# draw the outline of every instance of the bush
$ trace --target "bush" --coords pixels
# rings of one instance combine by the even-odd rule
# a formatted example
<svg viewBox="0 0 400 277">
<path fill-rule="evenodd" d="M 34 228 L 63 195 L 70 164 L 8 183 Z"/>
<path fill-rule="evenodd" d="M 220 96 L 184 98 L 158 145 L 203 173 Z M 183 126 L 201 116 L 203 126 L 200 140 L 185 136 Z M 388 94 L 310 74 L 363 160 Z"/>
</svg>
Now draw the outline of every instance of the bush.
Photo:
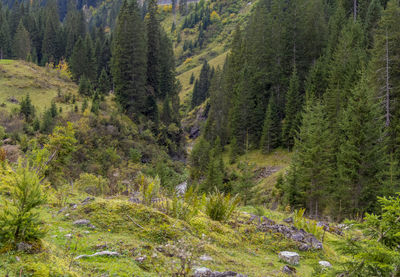
<svg viewBox="0 0 400 277">
<path fill-rule="evenodd" d="M 220 221 L 227 221 L 230 217 L 236 208 L 239 202 L 239 198 L 237 196 L 231 197 L 230 194 L 224 195 L 226 194 L 222 193 L 216 187 L 214 193 L 210 194 L 206 200 L 205 211 L 208 216 L 213 220 Z"/>
<path fill-rule="evenodd" d="M 77 182 L 76 181 L 76 186 L 78 190 L 83 191 L 89 194 L 96 196 L 107 194 L 109 190 L 108 186 L 108 182 L 107 179 L 106 179 L 101 176 L 97 176 L 92 174 L 86 173 L 82 173 L 84 174 L 81 174 Z"/>
<path fill-rule="evenodd" d="M 305 230 L 307 232 L 312 234 L 317 238 L 321 240 L 323 236 L 324 231 L 322 226 L 318 226 L 316 221 L 308 219 L 304 217 L 305 209 L 299 209 L 294 212 L 294 218 L 293 216 L 294 221 L 294 225 L 296 228 Z"/>
<path fill-rule="evenodd" d="M 194 190 L 191 186 L 185 193 L 182 197 L 175 196 L 170 203 L 168 200 L 166 209 L 169 216 L 186 221 L 190 221 L 193 217 L 197 215 L 204 205 L 205 199 L 205 195 L 199 196 Z"/>
<path fill-rule="evenodd" d="M 14 244 L 25 241 L 35 241 L 42 237 L 45 233 L 39 220 L 39 215 L 38 208 L 45 203 L 46 199 L 40 184 L 41 179 L 37 174 L 35 170 L 28 165 L 25 165 L 19 162 L 15 171 L 9 166 L 0 167 L 1 191 L 5 186 L 9 192 L 9 198 L 0 209 L 0 243 L 7 244 L 9 243 Z"/>
</svg>

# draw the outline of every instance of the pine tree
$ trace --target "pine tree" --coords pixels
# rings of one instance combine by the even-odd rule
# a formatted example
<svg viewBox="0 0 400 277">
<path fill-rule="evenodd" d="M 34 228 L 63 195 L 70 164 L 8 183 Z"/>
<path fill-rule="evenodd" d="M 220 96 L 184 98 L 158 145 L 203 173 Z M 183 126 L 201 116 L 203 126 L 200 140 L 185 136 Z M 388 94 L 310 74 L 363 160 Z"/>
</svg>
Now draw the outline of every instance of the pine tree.
<svg viewBox="0 0 400 277">
<path fill-rule="evenodd" d="M 30 96 L 28 93 L 25 98 L 21 101 L 20 106 L 20 114 L 22 114 L 25 118 L 26 121 L 29 122 L 35 117 L 35 108 L 32 104 L 31 101 Z"/>
<path fill-rule="evenodd" d="M 370 212 L 374 210 L 376 203 L 376 196 L 382 193 L 382 181 L 383 175 L 387 162 L 384 126 L 381 105 L 379 99 L 373 90 L 370 89 L 364 75 L 354 90 L 347 107 L 340 122 L 340 128 L 343 135 L 340 141 L 340 147 L 337 156 L 338 169 L 339 177 L 337 189 L 338 197 L 341 199 L 347 215 L 355 216 L 366 212 Z"/>
<path fill-rule="evenodd" d="M 59 48 L 60 46 L 58 42 L 59 22 L 59 18 L 57 9 L 57 5 L 55 1 L 51 1 L 47 6 L 46 17 L 45 21 L 43 38 L 42 45 L 42 50 L 41 50 L 43 58 L 42 63 L 43 64 L 47 62 L 52 62 L 57 63 L 59 58 L 60 49 Z"/>
<path fill-rule="evenodd" d="M 208 168 L 208 165 L 210 161 L 210 155 L 211 147 L 208 141 L 201 137 L 197 143 L 195 145 L 191 153 L 189 163 L 190 161 L 190 176 L 192 180 L 198 180 L 202 177 L 206 176 Z"/>
<path fill-rule="evenodd" d="M 223 190 L 223 183 L 225 171 L 222 156 L 221 142 L 218 136 L 216 140 L 215 139 L 213 150 L 211 148 L 209 161 L 207 171 L 207 176 L 205 181 L 202 185 L 202 189 L 209 192 L 216 187 L 220 190 Z"/>
<path fill-rule="evenodd" d="M 0 9 L 0 59 L 10 57 L 11 47 L 11 39 L 9 26 L 6 18 L 5 14 L 1 8 Z"/>
<path fill-rule="evenodd" d="M 110 91 L 111 87 L 110 83 L 109 78 L 104 68 L 103 68 L 101 72 L 100 76 L 98 80 L 98 87 L 97 89 L 99 93 L 104 95 L 106 94 Z"/>
<path fill-rule="evenodd" d="M 260 141 L 260 146 L 263 153 L 270 153 L 274 149 L 278 147 L 280 143 L 281 131 L 281 126 L 275 99 L 276 98 L 272 95 L 269 101 L 265 116 L 264 123 L 261 140 Z"/>
<path fill-rule="evenodd" d="M 84 75 L 81 76 L 79 83 L 79 87 L 78 91 L 81 95 L 86 96 L 91 96 L 93 92 L 92 86 L 90 82 L 86 76 Z"/>
<path fill-rule="evenodd" d="M 146 82 L 146 40 L 143 23 L 140 17 L 139 9 L 137 5 L 136 1 L 124 1 L 120 11 L 114 33 L 111 68 L 114 84 L 114 89 L 118 103 L 123 107 L 124 111 L 131 115 L 135 113 L 139 113 L 143 112 L 145 106 L 146 96 L 145 86 Z"/>
<path fill-rule="evenodd" d="M 31 48 L 31 43 L 28 31 L 25 28 L 23 24 L 22 20 L 21 20 L 17 28 L 14 38 L 13 46 L 14 54 L 18 59 L 26 60 L 30 54 Z"/>
<path fill-rule="evenodd" d="M 306 207 L 309 213 L 317 217 L 323 212 L 330 200 L 328 192 L 330 191 L 334 168 L 330 167 L 332 158 L 330 148 L 330 142 L 328 124 L 323 105 L 311 95 L 307 100 L 303 114 L 299 135 L 295 140 L 294 154 L 290 168 L 285 179 L 284 194 L 289 204 L 293 207 Z"/>
<path fill-rule="evenodd" d="M 196 107 L 202 103 L 208 98 L 209 94 L 209 90 L 211 79 L 213 75 L 213 71 L 207 62 L 208 61 L 204 61 L 201 69 L 199 78 L 195 85 L 193 92 L 192 99 L 192 108 Z M 197 87 L 196 85 L 197 82 Z"/>
<path fill-rule="evenodd" d="M 148 15 L 146 20 L 147 30 L 147 85 L 151 87 L 157 97 L 159 96 L 160 92 L 160 43 L 160 31 L 161 27 L 159 21 L 157 17 L 157 8 L 158 10 L 157 0 L 150 0 L 148 6 Z"/>
<path fill-rule="evenodd" d="M 290 81 L 289 89 L 286 96 L 285 117 L 282 128 L 282 141 L 285 146 L 290 149 L 294 146 L 294 137 L 298 129 L 299 122 L 299 118 L 301 102 L 299 90 L 300 89 L 299 84 L 299 79 L 298 79 L 296 67 L 294 67 L 292 75 Z"/>
</svg>

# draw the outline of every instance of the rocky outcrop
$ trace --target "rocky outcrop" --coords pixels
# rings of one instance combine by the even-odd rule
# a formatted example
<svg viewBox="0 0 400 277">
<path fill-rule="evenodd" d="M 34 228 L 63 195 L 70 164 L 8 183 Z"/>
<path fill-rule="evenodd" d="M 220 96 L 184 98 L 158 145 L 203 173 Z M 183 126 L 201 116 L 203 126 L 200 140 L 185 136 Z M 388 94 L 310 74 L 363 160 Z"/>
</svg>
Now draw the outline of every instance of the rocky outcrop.
<svg viewBox="0 0 400 277">
<path fill-rule="evenodd" d="M 109 251 L 100 251 L 102 252 L 97 252 L 93 254 L 89 255 L 80 255 L 76 257 L 75 256 L 75 260 L 82 259 L 80 258 L 85 258 L 99 256 L 105 256 L 114 257 L 119 256 L 121 255 L 117 252 Z"/>
<path fill-rule="evenodd" d="M 282 224 L 274 224 L 272 220 L 264 220 L 258 227 L 260 231 L 266 232 L 279 233 L 283 235 L 287 238 L 300 243 L 299 249 L 302 251 L 306 251 L 312 249 L 321 250 L 323 247 L 322 243 L 312 234 L 305 231 L 301 228 L 300 230 L 293 226 L 289 226 Z"/>
</svg>

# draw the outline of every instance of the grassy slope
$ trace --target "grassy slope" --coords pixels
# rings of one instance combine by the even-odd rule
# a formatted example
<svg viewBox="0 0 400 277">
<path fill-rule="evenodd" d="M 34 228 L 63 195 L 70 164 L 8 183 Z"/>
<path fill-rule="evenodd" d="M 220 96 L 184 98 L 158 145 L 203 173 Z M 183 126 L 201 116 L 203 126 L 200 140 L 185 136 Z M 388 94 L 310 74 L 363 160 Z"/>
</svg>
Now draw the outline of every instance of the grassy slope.
<svg viewBox="0 0 400 277">
<path fill-rule="evenodd" d="M 0 105 L 4 103 L 6 107 L 0 107 L 0 109 L 6 109 L 9 111 L 19 106 L 8 101 L 9 97 L 13 97 L 19 101 L 29 94 L 32 102 L 41 113 L 46 107 L 49 108 L 53 99 L 57 96 L 59 89 L 62 94 L 77 94 L 77 88 L 76 84 L 72 82 L 65 77 L 61 76 L 56 70 L 52 70 L 37 66 L 33 64 L 22 61 L 0 60 Z M 58 103 L 58 106 L 65 108 L 66 106 Z"/>
<path fill-rule="evenodd" d="M 285 263 L 279 261 L 277 253 L 284 250 L 297 250 L 296 245 L 280 236 L 257 232 L 254 224 L 246 224 L 249 217 L 246 213 L 237 214 L 227 225 L 212 221 L 202 215 L 195 217 L 189 223 L 171 218 L 151 208 L 138 204 L 129 203 L 125 198 L 107 200 L 99 198 L 84 206 L 79 204 L 76 210 L 69 209 L 63 213 L 57 214 L 58 208 L 48 205 L 42 214 L 49 231 L 43 241 L 43 252 L 34 255 L 15 252 L 0 255 L 0 275 L 16 276 L 20 274 L 33 274 L 33 276 L 86 276 L 99 276 L 104 273 L 113 276 L 157 276 L 156 270 L 160 271 L 161 276 L 171 276 L 169 269 L 173 260 L 154 249 L 185 236 L 190 241 L 198 241 L 205 234 L 207 241 L 204 253 L 212 257 L 212 261 L 197 261 L 196 266 L 204 266 L 218 271 L 231 270 L 253 276 L 282 276 L 281 269 Z M 300 252 L 301 258 L 300 266 L 296 266 L 299 276 L 311 276 L 313 271 L 312 267 L 320 260 L 327 260 L 335 265 L 339 259 L 330 244 L 338 239 L 335 235 L 327 234 L 323 251 Z M 96 246 L 107 244 L 107 250 L 121 252 L 121 257 L 97 257 L 75 260 L 74 257 L 81 254 L 91 254 L 102 250 L 96 250 Z M 97 228 L 93 230 L 86 227 L 76 227 L 72 223 L 75 219 L 89 219 Z M 266 215 L 275 220 L 281 221 L 287 214 L 267 211 Z M 70 203 L 79 203 L 85 196 L 74 193 L 69 200 Z M 143 264 L 135 260 L 145 254 L 148 258 Z M 140 228 L 129 219 L 128 215 L 144 228 Z M 66 237 L 67 234 L 73 234 L 72 239 Z M 242 208 L 248 212 L 252 208 Z M 149 261 L 151 256 L 154 262 Z"/>
</svg>

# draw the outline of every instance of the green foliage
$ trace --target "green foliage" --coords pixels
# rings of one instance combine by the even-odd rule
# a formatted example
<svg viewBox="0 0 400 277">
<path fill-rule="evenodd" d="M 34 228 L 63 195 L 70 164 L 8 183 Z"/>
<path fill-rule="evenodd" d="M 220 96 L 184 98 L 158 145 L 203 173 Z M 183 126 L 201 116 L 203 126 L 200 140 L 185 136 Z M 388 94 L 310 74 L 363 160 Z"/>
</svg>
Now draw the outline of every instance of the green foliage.
<svg viewBox="0 0 400 277">
<path fill-rule="evenodd" d="M 109 192 L 108 181 L 104 178 L 101 176 L 97 176 L 92 174 L 86 173 L 82 173 L 79 178 L 75 183 L 78 190 L 83 191 L 91 195 L 98 196 L 105 195 Z"/>
<path fill-rule="evenodd" d="M 29 93 L 20 103 L 20 114 L 22 114 L 27 122 L 31 122 L 35 116 L 35 107 L 32 105 Z"/>
<path fill-rule="evenodd" d="M 174 195 L 171 201 L 167 200 L 166 207 L 167 213 L 168 215 L 178 219 L 184 220 L 188 222 L 199 213 L 202 209 L 206 198 L 204 193 L 201 197 L 197 192 L 192 186 L 181 196 Z"/>
<path fill-rule="evenodd" d="M 0 167 L 0 171 L 1 187 L 7 187 L 9 194 L 0 211 L 0 224 L 2 228 L 0 231 L 0 243 L 5 244 L 9 243 L 14 244 L 19 242 L 32 241 L 36 241 L 44 235 L 45 231 L 39 217 L 39 208 L 46 202 L 46 198 L 42 189 L 41 180 L 35 169 L 29 164 L 24 164 L 21 160 L 14 169 L 7 165 Z"/>
<path fill-rule="evenodd" d="M 323 236 L 324 232 L 323 227 L 317 225 L 317 221 L 309 219 L 308 219 L 304 217 L 305 209 L 298 209 L 300 210 L 295 210 L 293 216 L 294 226 L 299 229 L 303 229 L 305 231 L 314 235 L 317 239 L 321 240 Z"/>
<path fill-rule="evenodd" d="M 247 161 L 243 161 L 245 162 L 239 162 L 238 167 L 239 170 L 238 175 L 233 181 L 232 188 L 233 192 L 241 195 L 241 199 L 243 200 L 245 206 L 247 202 L 251 200 L 253 195 L 253 191 L 252 190 L 256 184 L 254 180 L 255 175 L 254 171 L 255 165 Z"/>
<path fill-rule="evenodd" d="M 205 207 L 205 212 L 212 220 L 219 221 L 228 221 L 231 216 L 235 210 L 239 202 L 239 198 L 237 195 L 233 197 L 229 194 L 225 195 L 225 193 L 221 192 L 215 187 L 215 191 L 207 196 Z"/>
<path fill-rule="evenodd" d="M 150 179 L 146 179 L 144 175 L 143 174 L 140 178 L 139 183 L 142 200 L 143 204 L 148 205 L 146 206 L 151 206 L 153 202 L 153 199 L 158 196 L 160 187 L 160 180 L 158 176 L 154 178 Z"/>
<path fill-rule="evenodd" d="M 192 179 L 197 180 L 201 177 L 206 175 L 210 158 L 210 155 L 211 147 L 208 141 L 203 138 L 200 138 L 200 139 L 193 148 L 190 157 L 190 175 Z"/>
</svg>

